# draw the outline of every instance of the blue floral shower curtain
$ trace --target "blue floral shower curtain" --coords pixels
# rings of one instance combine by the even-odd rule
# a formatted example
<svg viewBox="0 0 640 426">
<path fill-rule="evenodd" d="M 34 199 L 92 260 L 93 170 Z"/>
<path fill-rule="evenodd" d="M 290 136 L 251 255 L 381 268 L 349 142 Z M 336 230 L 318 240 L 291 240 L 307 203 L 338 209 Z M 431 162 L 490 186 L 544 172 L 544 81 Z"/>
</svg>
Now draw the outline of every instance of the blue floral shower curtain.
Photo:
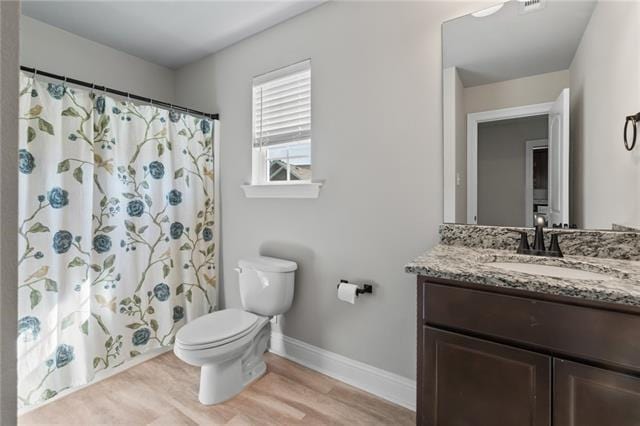
<svg viewBox="0 0 640 426">
<path fill-rule="evenodd" d="M 19 270 L 18 366 L 20 407 L 33 405 L 53 397 L 63 390 L 90 382 L 98 371 L 114 368 L 151 349 L 172 345 L 176 331 L 185 322 L 215 309 L 217 303 L 214 180 L 214 123 L 210 120 L 153 107 L 117 101 L 102 94 L 45 82 L 23 74 L 21 78 L 20 107 Z"/>
</svg>

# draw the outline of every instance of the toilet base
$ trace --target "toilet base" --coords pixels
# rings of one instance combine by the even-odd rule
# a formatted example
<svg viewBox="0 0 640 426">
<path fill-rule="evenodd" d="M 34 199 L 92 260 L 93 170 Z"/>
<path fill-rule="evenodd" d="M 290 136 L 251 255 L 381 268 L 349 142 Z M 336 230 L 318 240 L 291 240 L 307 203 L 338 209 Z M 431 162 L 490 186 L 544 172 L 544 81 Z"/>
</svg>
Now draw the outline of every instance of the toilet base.
<svg viewBox="0 0 640 426">
<path fill-rule="evenodd" d="M 203 364 L 201 368 L 199 394 L 199 401 L 205 405 L 214 405 L 230 399 L 242 391 L 244 387 L 263 376 L 266 372 L 266 365 L 263 359 L 263 355 L 267 348 L 270 332 L 270 325 L 268 321 L 256 336 L 247 350 L 242 355 L 220 363 Z"/>
<path fill-rule="evenodd" d="M 201 368 L 199 395 L 199 401 L 205 405 L 212 405 L 227 400 L 241 391 L 243 386 L 241 363 L 240 358 L 229 362 L 218 364 L 204 364 Z"/>
</svg>

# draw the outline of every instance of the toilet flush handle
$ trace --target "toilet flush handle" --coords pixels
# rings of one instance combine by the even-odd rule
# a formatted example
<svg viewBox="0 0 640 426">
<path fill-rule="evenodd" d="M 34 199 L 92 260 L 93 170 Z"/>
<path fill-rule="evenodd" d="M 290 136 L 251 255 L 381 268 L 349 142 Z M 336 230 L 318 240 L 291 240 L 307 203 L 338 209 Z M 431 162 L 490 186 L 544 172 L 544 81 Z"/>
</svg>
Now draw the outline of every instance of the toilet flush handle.
<svg viewBox="0 0 640 426">
<path fill-rule="evenodd" d="M 235 269 L 234 267 L 234 271 L 235 271 L 240 274 L 241 272 L 242 274 L 242 269 L 240 267 L 236 267 Z"/>
</svg>

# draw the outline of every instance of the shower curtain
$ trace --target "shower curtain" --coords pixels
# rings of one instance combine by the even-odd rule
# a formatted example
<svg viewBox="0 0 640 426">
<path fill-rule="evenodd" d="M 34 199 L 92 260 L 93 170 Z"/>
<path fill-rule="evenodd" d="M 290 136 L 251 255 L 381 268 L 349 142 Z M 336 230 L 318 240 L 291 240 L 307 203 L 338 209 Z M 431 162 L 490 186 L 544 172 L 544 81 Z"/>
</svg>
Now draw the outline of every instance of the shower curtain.
<svg viewBox="0 0 640 426">
<path fill-rule="evenodd" d="M 25 407 L 52 398 L 63 390 L 90 382 L 98 372 L 116 367 L 152 349 L 171 346 L 176 332 L 185 322 L 214 310 L 217 302 L 216 269 L 217 240 L 214 194 L 214 121 L 156 107 L 117 101 L 103 94 L 39 80 L 23 73 L 21 77 L 20 107 L 19 196 L 19 291 L 18 345 L 19 405 Z"/>
</svg>

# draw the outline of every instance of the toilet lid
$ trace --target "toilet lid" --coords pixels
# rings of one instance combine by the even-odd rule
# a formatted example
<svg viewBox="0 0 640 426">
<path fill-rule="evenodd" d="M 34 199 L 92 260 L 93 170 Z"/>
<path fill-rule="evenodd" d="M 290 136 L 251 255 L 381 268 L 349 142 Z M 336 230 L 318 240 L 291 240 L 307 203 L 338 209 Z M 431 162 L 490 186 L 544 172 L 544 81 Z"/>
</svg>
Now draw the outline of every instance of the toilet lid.
<svg viewBox="0 0 640 426">
<path fill-rule="evenodd" d="M 242 269 L 250 269 L 265 272 L 292 272 L 297 270 L 297 263 L 292 261 L 263 256 L 262 256 L 247 258 L 238 260 L 238 266 Z"/>
<path fill-rule="evenodd" d="M 176 335 L 176 341 L 183 345 L 188 346 L 204 345 L 217 342 L 223 340 L 229 340 L 235 336 L 242 335 L 256 324 L 258 317 L 254 314 L 242 310 L 234 309 L 226 309 L 202 316 L 192 321 L 181 328 Z"/>
</svg>

